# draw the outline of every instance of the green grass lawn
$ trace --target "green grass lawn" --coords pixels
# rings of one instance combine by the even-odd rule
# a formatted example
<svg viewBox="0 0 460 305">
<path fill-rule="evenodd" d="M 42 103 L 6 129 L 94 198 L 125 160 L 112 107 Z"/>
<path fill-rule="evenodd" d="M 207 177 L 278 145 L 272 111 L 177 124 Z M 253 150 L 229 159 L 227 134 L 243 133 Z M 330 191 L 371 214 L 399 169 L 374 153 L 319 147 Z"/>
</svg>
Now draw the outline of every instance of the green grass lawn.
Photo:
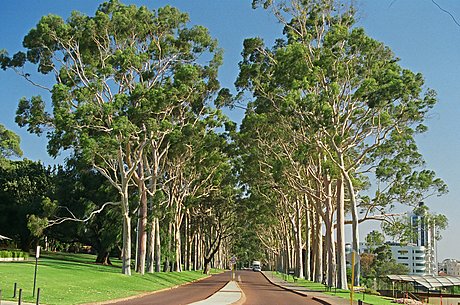
<svg viewBox="0 0 460 305">
<path fill-rule="evenodd" d="M 62 305 L 71 304 L 80 304 L 126 297 L 158 290 L 206 277 L 199 271 L 174 272 L 147 274 L 143 276 L 134 273 L 130 276 L 122 275 L 119 262 L 115 261 L 113 266 L 105 266 L 94 264 L 95 256 L 78 254 L 43 254 L 39 261 L 37 279 L 37 287 L 40 287 L 40 303 L 51 305 L 56 304 Z M 0 286 L 3 300 L 12 300 L 14 283 L 18 283 L 18 289 L 23 288 L 23 301 L 35 303 L 32 296 L 35 260 L 31 258 L 28 262 L 0 262 Z"/>
<path fill-rule="evenodd" d="M 336 296 L 347 299 L 350 299 L 350 291 L 348 290 L 336 289 L 332 289 L 332 291 L 326 291 L 326 286 L 320 283 L 313 282 L 302 279 L 297 279 L 296 283 L 301 286 L 306 287 L 310 290 Z M 368 294 L 364 294 L 360 292 L 355 292 L 353 299 L 356 300 L 360 299 L 367 304 L 376 305 L 387 305 L 394 304 L 390 298 Z M 280 278 L 283 278 L 289 282 L 294 282 L 293 277 L 291 276 L 287 276 L 277 272 L 273 273 Z"/>
</svg>

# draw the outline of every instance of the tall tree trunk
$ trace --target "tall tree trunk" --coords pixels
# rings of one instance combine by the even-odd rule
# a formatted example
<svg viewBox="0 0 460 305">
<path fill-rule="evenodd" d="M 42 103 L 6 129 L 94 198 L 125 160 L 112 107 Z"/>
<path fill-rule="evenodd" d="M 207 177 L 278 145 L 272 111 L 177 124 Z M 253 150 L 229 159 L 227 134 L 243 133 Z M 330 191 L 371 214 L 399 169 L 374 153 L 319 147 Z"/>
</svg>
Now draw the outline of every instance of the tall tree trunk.
<svg viewBox="0 0 460 305">
<path fill-rule="evenodd" d="M 161 241 L 160 237 L 159 218 L 157 217 L 154 218 L 155 232 L 155 252 L 154 250 L 155 256 L 155 272 L 160 272 L 161 268 Z"/>
<path fill-rule="evenodd" d="M 323 274 L 323 246 L 322 225 L 322 220 L 318 212 L 316 212 L 315 215 L 315 235 L 316 242 L 315 269 L 315 281 L 319 283 L 321 283 L 324 275 Z"/>
<path fill-rule="evenodd" d="M 175 241 L 175 266 L 174 270 L 178 272 L 182 272 L 182 262 L 181 257 L 182 259 L 182 249 L 181 234 L 180 230 L 181 226 L 182 219 L 181 221 L 182 216 L 180 215 L 176 215 L 176 222 L 174 227 L 175 229 L 174 237 Z"/>
<path fill-rule="evenodd" d="M 148 235 L 148 245 L 147 250 L 148 248 L 147 259 L 147 263 L 148 273 L 153 273 L 155 270 L 155 222 L 153 218 L 152 219 L 150 225 L 150 231 Z"/>
<path fill-rule="evenodd" d="M 343 171 L 343 174 L 349 193 L 351 205 L 352 223 L 352 246 L 355 257 L 355 261 L 354 272 L 355 278 L 354 285 L 359 287 L 360 279 L 360 268 L 359 245 L 359 231 L 358 226 L 359 220 L 358 216 L 357 207 L 356 196 L 352 180 L 348 173 L 345 171 Z"/>
<path fill-rule="evenodd" d="M 206 238 L 203 232 L 203 231 L 200 232 L 199 245 L 199 270 L 204 269 L 204 264 L 205 248 L 206 244 L 205 239 Z"/>
<path fill-rule="evenodd" d="M 311 234 L 312 245 L 311 254 L 311 279 L 312 281 L 316 281 L 317 276 L 316 275 L 316 270 L 317 270 L 316 266 L 318 251 L 317 252 L 318 247 L 318 243 L 316 229 L 317 231 L 316 217 L 315 215 L 316 211 L 311 209 L 310 214 Z"/>
<path fill-rule="evenodd" d="M 129 184 L 131 177 L 130 173 L 125 172 L 123 165 L 124 163 L 122 150 L 120 147 L 117 154 L 117 160 L 119 167 L 119 176 L 121 183 L 118 190 L 121 197 L 121 208 L 123 225 L 122 238 L 123 243 L 122 252 L 122 274 L 131 275 L 131 222 L 129 202 L 129 194 L 128 190 Z"/>
<path fill-rule="evenodd" d="M 187 257 L 187 271 L 193 270 L 192 269 L 192 260 L 193 248 L 193 244 L 194 236 L 193 238 L 190 222 L 190 215 L 188 215 L 187 234 L 187 250 L 188 248 Z"/>
<path fill-rule="evenodd" d="M 327 269 L 326 273 L 327 271 L 327 284 L 330 288 L 331 287 L 335 286 L 336 279 L 336 272 L 335 268 L 336 264 L 335 253 L 335 245 L 333 231 L 333 227 L 332 220 L 329 220 L 325 222 L 326 231 L 325 233 L 326 243 L 325 241 L 327 256 L 327 261 L 325 265 Z"/>
<path fill-rule="evenodd" d="M 297 199 L 296 202 L 296 232 L 295 230 L 296 236 L 296 257 L 297 255 L 296 263 L 297 277 L 302 279 L 304 278 L 303 265 L 303 255 L 302 250 L 303 246 L 302 233 L 302 207 L 301 203 L 299 199 Z"/>
<path fill-rule="evenodd" d="M 347 289 L 346 264 L 345 241 L 344 219 L 345 211 L 344 189 L 343 180 L 339 179 L 337 182 L 337 238 L 337 288 L 342 289 Z"/>
<path fill-rule="evenodd" d="M 311 265 L 311 235 L 310 212 L 309 210 L 310 208 L 307 196 L 304 196 L 305 210 L 305 263 L 304 267 L 305 271 L 305 278 L 308 280 L 312 280 L 311 275 L 311 269 L 310 271 Z"/>
<path fill-rule="evenodd" d="M 198 233 L 195 233 L 194 236 L 194 252 L 193 269 L 194 271 L 198 270 L 199 251 L 198 238 Z"/>
<path fill-rule="evenodd" d="M 190 241 L 189 234 L 189 212 L 187 208 L 185 215 L 184 235 L 184 270 L 189 271 L 190 269 L 189 256 L 189 252 L 190 254 L 191 250 L 189 242 Z"/>
<path fill-rule="evenodd" d="M 327 277 L 327 286 L 331 287 L 335 286 L 335 268 L 336 264 L 335 255 L 335 249 L 333 231 L 333 210 L 332 185 L 330 177 L 326 176 L 324 179 L 325 190 L 326 194 L 326 198 L 325 202 L 326 210 L 324 222 L 325 222 L 325 235 L 326 263 L 325 265 Z"/>
<path fill-rule="evenodd" d="M 139 189 L 140 199 L 139 215 L 138 228 L 138 251 L 137 272 L 144 276 L 145 271 L 147 240 L 147 190 L 145 186 L 144 179 L 143 169 L 140 169 L 140 173 L 141 172 L 139 181 L 140 181 L 138 189 Z M 142 161 L 139 166 L 142 167 Z"/>
<path fill-rule="evenodd" d="M 151 171 L 147 173 L 151 176 L 151 182 L 149 186 L 151 194 L 149 209 L 152 215 L 148 219 L 148 226 L 150 226 L 150 231 L 149 238 L 150 242 L 148 250 L 149 265 L 148 270 L 149 273 L 160 272 L 161 266 L 161 244 L 160 239 L 159 220 L 157 217 L 153 217 L 156 207 L 157 202 L 154 201 L 155 195 L 157 191 L 158 184 L 158 180 L 160 168 L 160 159 L 164 154 L 159 152 L 159 146 L 157 141 L 155 141 L 155 137 L 151 133 L 151 146 L 152 166 L 150 167 L 147 158 L 144 164 L 148 165 L 145 167 Z"/>
<path fill-rule="evenodd" d="M 284 273 L 288 273 L 289 269 L 292 267 L 291 248 L 291 238 L 289 230 L 287 227 L 287 225 L 283 222 L 284 239 L 285 249 L 285 268 Z"/>
<path fill-rule="evenodd" d="M 131 219 L 126 209 L 124 209 L 123 214 L 123 238 L 122 261 L 122 273 L 126 275 L 131 275 Z M 127 196 L 121 200 L 126 201 L 125 204 L 122 203 L 122 205 L 127 205 Z"/>
<path fill-rule="evenodd" d="M 210 234 L 211 241 L 210 246 L 205 256 L 204 257 L 204 269 L 203 273 L 205 274 L 209 274 L 211 267 L 211 261 L 213 260 L 214 256 L 220 247 L 222 238 L 221 232 L 216 232 L 216 236 L 214 240 L 212 240 L 212 234 Z"/>
<path fill-rule="evenodd" d="M 168 239 L 167 252 L 163 268 L 163 272 L 169 272 L 170 270 L 170 262 L 172 237 L 172 222 L 170 221 L 168 221 Z"/>
<path fill-rule="evenodd" d="M 137 217 L 137 220 L 135 228 L 136 235 L 135 238 L 135 248 L 134 269 L 137 273 L 138 271 L 138 254 L 139 246 L 138 248 L 139 234 L 139 230 L 138 232 L 139 224 L 139 214 Z"/>
</svg>

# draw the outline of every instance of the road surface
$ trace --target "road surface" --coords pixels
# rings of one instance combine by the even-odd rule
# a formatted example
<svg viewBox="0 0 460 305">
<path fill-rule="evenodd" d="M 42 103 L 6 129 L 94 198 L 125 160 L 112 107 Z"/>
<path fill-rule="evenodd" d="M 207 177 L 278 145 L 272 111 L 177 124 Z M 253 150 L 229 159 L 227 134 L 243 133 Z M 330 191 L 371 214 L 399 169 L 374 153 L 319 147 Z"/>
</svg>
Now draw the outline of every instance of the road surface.
<svg viewBox="0 0 460 305">
<path fill-rule="evenodd" d="M 239 281 L 240 279 L 239 285 L 242 289 L 246 297 L 245 305 L 305 305 L 323 305 L 309 297 L 302 296 L 292 292 L 283 289 L 270 283 L 260 272 L 246 271 L 237 271 L 236 276 Z"/>
<path fill-rule="evenodd" d="M 207 298 L 222 288 L 231 278 L 230 272 L 225 272 L 225 273 L 214 275 L 209 278 L 190 284 L 171 289 L 141 297 L 117 302 L 111 304 L 122 305 L 184 305 L 199 301 Z"/>
<path fill-rule="evenodd" d="M 110 304 L 123 305 L 183 305 L 193 303 L 207 298 L 222 288 L 231 278 L 230 272 L 225 272 L 197 282 L 190 284 L 141 297 L 117 302 Z M 236 278 L 245 295 L 246 299 L 243 304 L 248 305 L 323 305 L 309 297 L 302 296 L 274 285 L 267 280 L 261 272 L 245 271 L 236 271 Z"/>
</svg>

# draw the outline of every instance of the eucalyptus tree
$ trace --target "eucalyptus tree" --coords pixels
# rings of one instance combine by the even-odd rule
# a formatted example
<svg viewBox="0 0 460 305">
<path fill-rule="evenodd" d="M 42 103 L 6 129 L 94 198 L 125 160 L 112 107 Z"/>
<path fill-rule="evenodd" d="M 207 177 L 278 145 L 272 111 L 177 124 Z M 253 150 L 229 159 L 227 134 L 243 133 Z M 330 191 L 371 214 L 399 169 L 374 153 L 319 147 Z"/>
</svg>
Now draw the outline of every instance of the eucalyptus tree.
<svg viewBox="0 0 460 305">
<path fill-rule="evenodd" d="M 346 1 L 321 0 L 299 1 L 271 1 L 255 0 L 252 5 L 271 9 L 284 27 L 285 39 L 277 41 L 273 49 L 266 48 L 260 39 L 246 39 L 237 85 L 243 90 L 250 91 L 255 98 L 266 100 L 287 117 L 294 128 L 300 131 L 303 125 L 308 132 L 308 144 L 318 146 L 324 155 L 340 172 L 339 181 L 343 181 L 350 204 L 350 211 L 352 216 L 353 250 L 358 252 L 359 233 L 358 228 L 358 192 L 366 186 L 362 173 L 373 169 L 383 160 L 377 154 L 379 147 L 399 136 L 411 142 L 415 134 L 427 130 L 423 123 L 427 113 L 436 104 L 436 94 L 431 90 L 423 90 L 423 77 L 399 66 L 398 60 L 388 47 L 366 35 L 364 30 L 355 25 L 355 8 Z M 411 192 L 411 187 L 398 189 L 401 195 Z M 394 147 L 398 153 L 407 146 Z"/>
<path fill-rule="evenodd" d="M 302 258 L 303 239 L 303 214 L 307 213 L 303 193 L 298 191 L 297 185 L 302 184 L 298 181 L 306 178 L 306 165 L 296 158 L 299 148 L 289 124 L 284 121 L 284 117 L 270 107 L 270 103 L 266 104 L 264 99 L 259 99 L 248 105 L 248 110 L 244 119 L 238 139 L 243 163 L 241 179 L 248 186 L 251 196 L 262 198 L 261 214 L 254 209 L 249 215 L 262 215 L 267 218 L 266 212 L 269 212 L 275 221 L 270 223 L 256 217 L 256 221 L 260 221 L 259 226 L 266 226 L 262 231 L 266 232 L 266 227 L 272 225 L 284 228 L 290 228 L 289 233 L 283 236 L 291 236 L 291 230 L 294 243 L 293 255 L 288 255 L 293 259 L 287 260 L 294 263 L 297 276 L 304 278 L 304 266 Z M 270 211 L 266 211 L 264 207 L 270 207 Z M 309 239 L 309 234 L 304 238 Z M 284 253 L 290 253 L 287 249 Z"/>
<path fill-rule="evenodd" d="M 194 202 L 202 202 L 200 198 L 212 199 L 220 204 L 222 200 L 216 200 L 225 194 L 229 201 L 223 201 L 230 205 L 234 200 L 234 196 L 226 190 L 232 181 L 232 151 L 227 132 L 216 132 L 217 128 L 231 127 L 232 123 L 218 110 L 198 106 L 199 111 L 189 113 L 184 120 L 186 124 L 180 133 L 176 132 L 170 141 L 170 147 L 166 167 L 167 181 L 164 185 L 164 191 L 167 197 L 174 216 L 176 263 L 176 268 L 181 268 L 181 230 L 184 218 L 187 214 L 202 215 L 210 212 L 217 213 L 218 211 L 205 206 L 190 204 Z M 221 224 L 219 221 L 219 229 L 214 232 L 222 231 Z M 221 210 L 229 210 L 222 205 Z M 234 181 L 230 188 L 235 187 Z M 186 235 L 186 242 L 189 237 Z M 210 228 L 215 227 L 210 224 Z"/>
<path fill-rule="evenodd" d="M 2 68 L 12 68 L 29 81 L 37 85 L 31 74 L 26 72 L 27 63 L 36 65 L 39 73 L 52 75 L 53 88 L 47 88 L 51 94 L 53 114 L 46 113 L 42 97 L 23 99 L 19 104 L 16 120 L 20 126 L 27 126 L 30 132 L 38 133 L 47 132 L 49 153 L 54 156 L 62 149 L 71 149 L 83 156 L 116 188 L 120 196 L 123 225 L 123 274 L 130 274 L 131 246 L 131 223 L 133 203 L 129 201 L 129 188 L 151 141 L 151 137 L 158 127 L 170 123 L 174 124 L 174 120 L 163 119 L 155 120 L 157 115 L 171 114 L 187 105 L 192 107 L 197 102 L 203 103 L 217 90 L 219 85 L 216 79 L 217 69 L 221 61 L 221 53 L 205 28 L 200 26 L 187 27 L 188 15 L 169 6 L 151 11 L 145 7 L 127 6 L 113 0 L 100 5 L 93 17 L 75 11 L 67 21 L 56 15 L 45 15 L 25 37 L 23 44 L 27 51 L 17 53 L 11 57 L 1 55 Z"/>
<path fill-rule="evenodd" d="M 8 159 L 11 157 L 21 157 L 23 153 L 20 147 L 20 137 L 16 134 L 10 130 L 6 129 L 4 125 L 0 124 L 0 165 L 2 165 L 3 160 Z"/>
</svg>

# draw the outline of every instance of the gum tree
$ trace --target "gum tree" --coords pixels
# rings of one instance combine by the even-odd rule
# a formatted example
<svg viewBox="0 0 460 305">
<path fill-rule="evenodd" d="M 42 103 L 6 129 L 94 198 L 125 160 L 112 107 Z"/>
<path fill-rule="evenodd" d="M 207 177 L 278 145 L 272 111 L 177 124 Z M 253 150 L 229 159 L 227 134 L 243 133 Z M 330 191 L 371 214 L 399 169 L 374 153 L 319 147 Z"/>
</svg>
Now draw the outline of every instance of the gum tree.
<svg viewBox="0 0 460 305">
<path fill-rule="evenodd" d="M 431 171 L 416 172 L 417 166 L 423 166 L 418 157 L 406 164 L 408 154 L 417 152 L 414 140 L 415 134 L 426 131 L 423 124 L 427 113 L 436 104 L 436 93 L 431 90 L 424 90 L 424 81 L 422 75 L 403 68 L 399 65 L 398 60 L 389 48 L 368 36 L 362 28 L 355 27 L 355 8 L 346 1 L 320 0 L 269 1 L 255 0 L 252 5 L 270 9 L 284 26 L 284 39 L 277 40 L 273 48 L 267 48 L 261 40 L 256 38 L 245 41 L 239 76 L 236 84 L 243 91 L 250 92 L 258 103 L 258 112 L 275 111 L 290 124 L 294 139 L 303 141 L 305 147 L 317 147 L 322 158 L 314 166 L 329 164 L 329 168 L 337 171 L 336 178 L 339 184 L 343 183 L 344 188 L 338 187 L 342 195 L 338 197 L 338 219 L 344 222 L 345 200 L 350 202 L 348 210 L 351 214 L 353 249 L 358 252 L 359 233 L 358 222 L 359 191 L 365 189 L 369 173 L 374 172 L 379 180 L 388 175 L 395 183 L 392 192 L 402 198 L 408 194 L 427 191 L 443 192 L 443 183 L 435 178 Z M 339 279 L 345 278 L 344 247 L 343 242 L 339 244 L 338 255 L 342 263 L 339 267 Z M 373 213 L 380 213 L 389 207 L 384 202 L 376 200 Z M 385 165 L 386 159 L 399 155 L 401 162 L 392 168 Z M 380 149 L 391 146 L 394 150 L 391 154 Z M 402 146 L 390 145 L 396 138 Z M 376 167 L 389 170 L 375 173 Z M 403 180 L 412 182 L 404 188 Z M 343 279 L 340 285 L 345 286 Z"/>
<path fill-rule="evenodd" d="M 48 139 L 48 151 L 54 157 L 62 150 L 70 149 L 76 154 L 83 157 L 115 187 L 119 193 L 123 227 L 123 274 L 130 274 L 131 246 L 131 220 L 134 204 L 130 202 L 129 188 L 150 144 L 158 129 L 169 130 L 174 128 L 169 125 L 176 123 L 173 115 L 181 109 L 204 103 L 219 87 L 216 77 L 221 55 L 208 31 L 201 26 L 187 27 L 188 15 L 168 6 L 152 11 L 145 7 L 127 6 L 113 0 L 100 5 L 94 16 L 87 16 L 75 11 L 67 21 L 56 15 L 44 16 L 35 27 L 25 36 L 23 44 L 26 50 L 9 57 L 3 54 L 1 58 L 2 69 L 12 68 L 28 81 L 47 89 L 51 93 L 52 113 L 47 113 L 44 109 L 45 101 L 40 97 L 20 100 L 16 120 L 20 126 L 27 126 L 29 131 L 39 134 L 46 131 Z M 40 73 L 51 76 L 52 88 L 37 84 L 26 70 L 31 65 L 35 65 Z M 198 64 L 198 58 L 204 54 L 203 58 Z"/>
</svg>

